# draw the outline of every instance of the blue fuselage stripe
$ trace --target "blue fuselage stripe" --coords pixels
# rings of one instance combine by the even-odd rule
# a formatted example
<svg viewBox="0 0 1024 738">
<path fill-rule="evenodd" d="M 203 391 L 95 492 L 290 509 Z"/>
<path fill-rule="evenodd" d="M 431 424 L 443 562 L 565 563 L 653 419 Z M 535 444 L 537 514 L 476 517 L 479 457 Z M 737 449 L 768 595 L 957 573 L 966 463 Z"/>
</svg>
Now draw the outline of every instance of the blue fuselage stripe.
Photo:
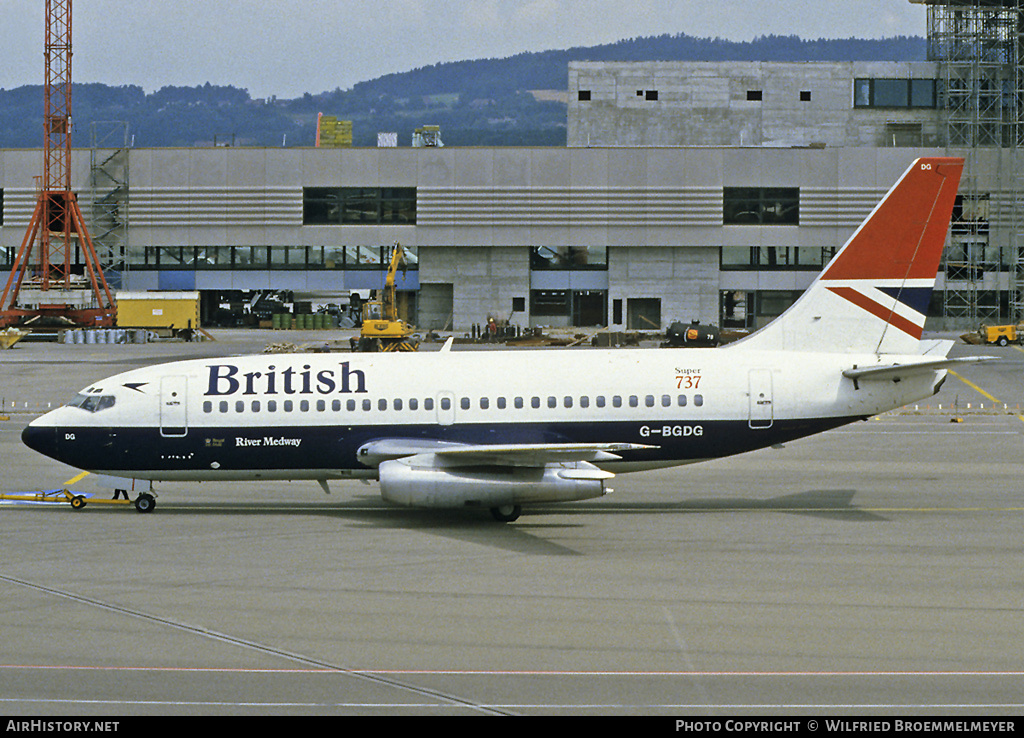
<svg viewBox="0 0 1024 738">
<path fill-rule="evenodd" d="M 357 450 L 366 443 L 384 438 L 445 441 L 478 445 L 507 444 L 633 442 L 657 447 L 621 453 L 624 462 L 679 463 L 733 455 L 825 431 L 861 418 L 846 417 L 791 420 L 776 419 L 769 428 L 751 428 L 746 421 L 659 421 L 481 424 L 378 426 L 348 426 L 190 427 L 184 436 L 166 436 L 159 428 L 27 427 L 23 439 L 30 446 L 69 465 L 88 470 L 155 471 L 208 471 L 216 477 L 216 471 L 273 470 L 367 470 L 357 457 Z"/>
</svg>

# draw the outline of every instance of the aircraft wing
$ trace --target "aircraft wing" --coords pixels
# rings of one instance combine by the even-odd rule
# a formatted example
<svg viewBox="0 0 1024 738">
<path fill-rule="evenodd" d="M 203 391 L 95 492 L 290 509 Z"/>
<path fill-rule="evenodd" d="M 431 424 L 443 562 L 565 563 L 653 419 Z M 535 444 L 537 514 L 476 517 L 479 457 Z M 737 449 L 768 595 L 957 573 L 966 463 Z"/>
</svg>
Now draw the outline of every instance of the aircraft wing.
<svg viewBox="0 0 1024 738">
<path fill-rule="evenodd" d="M 957 366 L 995 360 L 999 358 L 995 356 L 980 356 L 976 357 L 945 358 L 902 364 L 875 365 L 864 367 L 855 367 L 842 371 L 843 376 L 858 381 L 866 379 L 873 380 L 888 380 L 895 381 L 918 374 L 952 368 Z"/>
<path fill-rule="evenodd" d="M 604 461 L 614 461 L 622 459 L 617 452 L 654 448 L 653 446 L 628 443 L 606 443 L 604 444 L 514 444 L 479 446 L 471 446 L 435 451 L 434 455 L 440 463 L 447 466 L 484 465 L 537 467 L 553 463 L 564 463 Z"/>
<path fill-rule="evenodd" d="M 655 446 L 630 443 L 547 443 L 476 445 L 414 439 L 382 439 L 365 444 L 359 450 L 358 455 L 361 462 L 368 465 L 375 465 L 386 460 L 405 458 L 414 466 L 428 465 L 449 467 L 466 466 L 495 466 L 542 467 L 548 464 L 621 460 L 617 452 L 656 448 Z"/>
</svg>

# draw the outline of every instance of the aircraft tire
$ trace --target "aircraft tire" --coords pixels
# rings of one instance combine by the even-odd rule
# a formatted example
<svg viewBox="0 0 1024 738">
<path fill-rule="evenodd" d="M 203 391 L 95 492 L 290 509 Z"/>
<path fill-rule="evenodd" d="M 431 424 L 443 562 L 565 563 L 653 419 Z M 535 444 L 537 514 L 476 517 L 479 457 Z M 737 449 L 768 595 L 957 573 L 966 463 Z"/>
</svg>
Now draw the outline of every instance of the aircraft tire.
<svg viewBox="0 0 1024 738">
<path fill-rule="evenodd" d="M 139 513 L 148 513 L 152 512 L 156 504 L 155 498 L 148 494 L 140 494 L 136 499 L 134 505 L 136 509 Z"/>
<path fill-rule="evenodd" d="M 83 509 L 86 505 L 86 501 L 84 497 L 80 495 L 77 495 L 71 498 L 70 503 L 73 510 L 79 510 Z"/>
<path fill-rule="evenodd" d="M 499 522 L 513 522 L 519 518 L 521 513 L 521 505 L 506 505 L 491 508 L 491 513 L 495 520 Z"/>
</svg>

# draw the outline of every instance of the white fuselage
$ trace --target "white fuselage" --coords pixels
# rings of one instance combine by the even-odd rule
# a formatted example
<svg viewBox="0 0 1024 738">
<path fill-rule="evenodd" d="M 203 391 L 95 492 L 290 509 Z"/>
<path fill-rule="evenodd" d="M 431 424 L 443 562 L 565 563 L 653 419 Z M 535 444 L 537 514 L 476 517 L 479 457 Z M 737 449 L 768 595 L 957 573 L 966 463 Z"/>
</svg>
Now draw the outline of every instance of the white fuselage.
<svg viewBox="0 0 1024 738">
<path fill-rule="evenodd" d="M 621 459 L 598 465 L 619 472 L 683 464 L 760 448 L 867 417 L 931 395 L 945 372 L 928 372 L 900 381 L 855 382 L 841 375 L 844 369 L 879 364 L 879 356 L 722 349 L 671 349 L 467 351 L 401 354 L 279 354 L 177 362 L 122 373 L 84 390 L 79 400 L 37 419 L 26 432 L 26 442 L 42 452 L 89 471 L 152 480 L 323 479 L 376 476 L 375 462 L 359 456 L 359 449 L 371 442 L 392 439 L 429 444 L 636 443 L 657 448 L 623 453 Z M 921 357 L 900 357 L 911 364 Z"/>
</svg>

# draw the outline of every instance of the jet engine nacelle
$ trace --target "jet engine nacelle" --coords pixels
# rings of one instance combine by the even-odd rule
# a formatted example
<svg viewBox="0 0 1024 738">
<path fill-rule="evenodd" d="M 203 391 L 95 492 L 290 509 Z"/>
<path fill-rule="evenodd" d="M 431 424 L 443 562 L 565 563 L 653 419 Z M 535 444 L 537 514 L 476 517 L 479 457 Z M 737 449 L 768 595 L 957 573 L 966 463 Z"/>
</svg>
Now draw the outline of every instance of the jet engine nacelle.
<svg viewBox="0 0 1024 738">
<path fill-rule="evenodd" d="M 469 506 L 495 507 L 528 503 L 543 503 L 575 501 L 600 497 L 611 491 L 605 484 L 613 475 L 585 462 L 566 465 L 550 465 L 543 467 L 481 467 L 417 465 L 403 459 L 382 462 L 378 468 L 382 497 L 387 501 L 404 506 L 442 508 Z"/>
</svg>

